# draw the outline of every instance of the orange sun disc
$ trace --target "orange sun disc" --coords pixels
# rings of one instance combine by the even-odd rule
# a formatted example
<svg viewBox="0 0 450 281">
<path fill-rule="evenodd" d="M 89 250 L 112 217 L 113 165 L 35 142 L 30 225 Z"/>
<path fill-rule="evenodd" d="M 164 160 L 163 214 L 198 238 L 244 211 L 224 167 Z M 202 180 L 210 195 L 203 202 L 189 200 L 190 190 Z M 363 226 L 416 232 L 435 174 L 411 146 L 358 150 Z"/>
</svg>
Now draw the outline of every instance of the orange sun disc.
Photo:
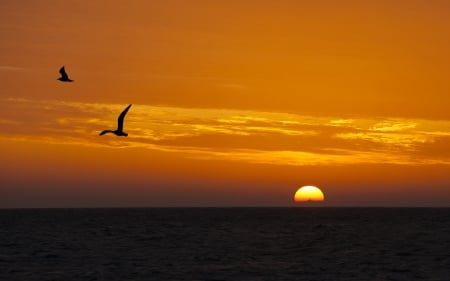
<svg viewBox="0 0 450 281">
<path fill-rule="evenodd" d="M 299 189 L 295 192 L 294 198 L 295 202 L 306 202 L 310 201 L 315 202 L 319 202 L 324 201 L 324 195 L 322 191 L 317 187 L 313 186 L 304 186 Z"/>
</svg>

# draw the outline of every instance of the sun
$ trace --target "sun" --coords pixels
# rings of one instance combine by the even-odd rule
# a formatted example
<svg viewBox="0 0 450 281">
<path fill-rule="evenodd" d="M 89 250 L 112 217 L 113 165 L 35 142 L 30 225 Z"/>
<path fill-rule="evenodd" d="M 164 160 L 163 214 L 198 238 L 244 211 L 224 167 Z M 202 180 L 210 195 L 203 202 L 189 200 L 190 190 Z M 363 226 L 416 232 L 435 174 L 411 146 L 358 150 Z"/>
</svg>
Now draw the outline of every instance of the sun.
<svg viewBox="0 0 450 281">
<path fill-rule="evenodd" d="M 317 187 L 313 186 L 303 186 L 297 190 L 294 196 L 294 197 L 295 202 L 321 202 L 325 200 L 323 192 Z"/>
</svg>

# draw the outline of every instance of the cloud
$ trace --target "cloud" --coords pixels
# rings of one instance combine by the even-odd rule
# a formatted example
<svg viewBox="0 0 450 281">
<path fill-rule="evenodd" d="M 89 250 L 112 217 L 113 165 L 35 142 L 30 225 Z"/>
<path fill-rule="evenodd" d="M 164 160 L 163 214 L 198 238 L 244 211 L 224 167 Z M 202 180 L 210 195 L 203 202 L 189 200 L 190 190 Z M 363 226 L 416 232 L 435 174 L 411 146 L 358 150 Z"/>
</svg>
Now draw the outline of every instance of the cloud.
<svg viewBox="0 0 450 281">
<path fill-rule="evenodd" d="M 341 138 L 341 139 L 357 141 L 359 140 L 386 145 L 392 146 L 405 147 L 412 147 L 415 145 L 423 143 L 428 143 L 433 141 L 434 137 L 418 133 L 405 134 L 393 133 L 386 133 L 364 132 L 360 132 L 356 133 L 349 133 L 337 134 L 335 138 Z"/>
<path fill-rule="evenodd" d="M 403 165 L 446 164 L 450 164 L 450 160 L 428 159 L 420 159 L 409 157 L 406 155 L 390 154 L 379 152 L 370 152 L 346 150 L 338 151 L 327 153 L 311 153 L 299 151 L 272 151 L 250 150 L 239 150 L 223 152 L 217 151 L 205 153 L 196 153 L 196 157 L 203 159 L 216 159 L 220 158 L 232 161 L 239 161 L 258 164 L 287 165 L 298 166 L 336 165 L 373 164 L 385 163 Z"/>
<path fill-rule="evenodd" d="M 235 89 L 243 89 L 248 88 L 244 85 L 235 83 L 229 83 L 227 84 L 220 84 L 220 86 L 224 88 Z"/>
<path fill-rule="evenodd" d="M 332 126 L 337 126 L 337 127 L 341 126 L 345 126 L 350 125 L 354 123 L 354 120 L 352 119 L 333 119 L 329 121 L 329 125 Z"/>
<path fill-rule="evenodd" d="M 374 125 L 370 130 L 384 132 L 394 132 L 405 131 L 410 130 L 416 128 L 417 124 L 418 123 L 411 122 L 407 122 L 400 120 L 386 120 L 388 121 L 381 122 Z"/>
<path fill-rule="evenodd" d="M 18 123 L 17 121 L 5 119 L 0 119 L 0 126 L 1 124 L 6 125 L 17 125 Z"/>
<path fill-rule="evenodd" d="M 22 70 L 24 69 L 20 67 L 10 66 L 0 66 L 0 71 L 17 71 Z"/>
<path fill-rule="evenodd" d="M 123 110 L 126 104 L 84 103 L 53 100 L 39 100 L 7 98 L 3 100 L 6 109 L 0 113 L 1 138 L 8 139 L 100 147 L 123 148 L 133 147 L 180 154 L 186 157 L 201 159 L 220 159 L 231 161 L 280 165 L 340 165 L 366 163 L 392 163 L 405 165 L 430 164 L 450 164 L 450 155 L 437 153 L 442 150 L 450 151 L 448 139 L 450 135 L 450 121 L 444 120 L 439 121 L 415 119 L 369 119 L 345 119 L 333 117 L 306 116 L 287 113 L 237 110 L 227 109 L 206 109 L 156 106 L 136 104 L 130 109 L 125 121 L 125 131 L 129 133 L 128 138 L 118 138 L 113 136 L 99 137 L 98 134 L 101 130 L 115 127 L 118 114 Z"/>
</svg>

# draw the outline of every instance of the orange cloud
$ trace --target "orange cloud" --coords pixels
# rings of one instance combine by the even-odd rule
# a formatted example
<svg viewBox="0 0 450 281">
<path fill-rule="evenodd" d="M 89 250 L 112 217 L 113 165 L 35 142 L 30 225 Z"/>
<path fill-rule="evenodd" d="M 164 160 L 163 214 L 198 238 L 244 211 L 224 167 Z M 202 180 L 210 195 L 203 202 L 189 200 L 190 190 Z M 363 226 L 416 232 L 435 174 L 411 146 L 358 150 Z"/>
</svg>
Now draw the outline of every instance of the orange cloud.
<svg viewBox="0 0 450 281">
<path fill-rule="evenodd" d="M 116 120 L 124 105 L 114 104 L 67 102 L 53 100 L 41 101 L 9 98 L 4 101 L 8 104 L 9 111 L 0 123 L 2 130 L 2 138 L 53 143 L 122 148 L 130 147 L 149 149 L 182 154 L 188 157 L 204 159 L 217 158 L 232 161 L 284 165 L 334 165 L 367 163 L 424 164 L 450 164 L 450 158 L 446 156 L 439 157 L 436 153 L 427 154 L 426 151 L 434 151 L 433 146 L 439 143 L 441 150 L 443 144 L 437 140 L 449 136 L 450 121 L 435 121 L 415 119 L 340 119 L 329 117 L 305 116 L 285 113 L 215 109 L 202 109 L 152 106 L 135 104 L 126 117 L 125 130 L 131 135 L 127 138 L 105 137 L 98 137 L 98 132 L 105 128 L 116 126 Z M 26 116 L 15 114 L 18 109 L 27 111 Z"/>
</svg>

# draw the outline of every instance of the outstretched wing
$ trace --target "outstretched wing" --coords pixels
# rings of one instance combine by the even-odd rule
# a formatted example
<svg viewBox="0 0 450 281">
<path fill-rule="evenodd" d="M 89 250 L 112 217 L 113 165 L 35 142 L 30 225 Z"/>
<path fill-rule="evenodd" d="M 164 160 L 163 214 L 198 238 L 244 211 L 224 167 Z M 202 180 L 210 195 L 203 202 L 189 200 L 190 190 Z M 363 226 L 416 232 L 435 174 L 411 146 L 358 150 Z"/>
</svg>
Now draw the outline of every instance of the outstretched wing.
<svg viewBox="0 0 450 281">
<path fill-rule="evenodd" d="M 60 75 L 61 73 L 61 78 L 65 79 L 63 80 L 68 80 L 69 78 L 66 72 L 65 71 L 64 65 L 59 71 Z"/>
<path fill-rule="evenodd" d="M 101 136 L 107 133 L 115 133 L 111 130 L 103 130 L 102 133 L 101 131 L 99 135 Z"/>
<path fill-rule="evenodd" d="M 132 105 L 133 104 L 131 104 L 127 106 L 119 116 L 118 119 L 118 131 L 123 131 L 123 124 L 125 116 L 127 113 L 129 109 Z"/>
</svg>

